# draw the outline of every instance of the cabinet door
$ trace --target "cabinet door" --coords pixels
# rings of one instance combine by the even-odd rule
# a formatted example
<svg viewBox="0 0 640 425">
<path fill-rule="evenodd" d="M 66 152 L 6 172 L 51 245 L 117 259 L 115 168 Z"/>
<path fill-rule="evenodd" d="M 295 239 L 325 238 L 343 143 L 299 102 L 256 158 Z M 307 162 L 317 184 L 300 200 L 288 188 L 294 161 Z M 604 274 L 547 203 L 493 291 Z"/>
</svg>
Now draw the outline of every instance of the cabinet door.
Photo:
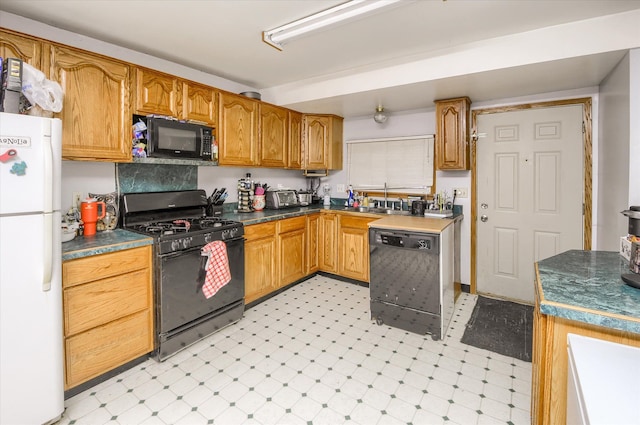
<svg viewBox="0 0 640 425">
<path fill-rule="evenodd" d="M 62 155 L 64 159 L 74 159 L 114 161 L 131 161 L 131 122 L 132 118 L 129 99 L 130 68 L 128 64 L 64 46 L 53 45 L 51 49 L 51 78 L 61 84 L 65 94 L 62 111 L 57 116 L 62 119 L 63 138 Z"/>
<path fill-rule="evenodd" d="M 469 118 L 470 100 L 466 97 L 436 102 L 437 131 L 436 134 L 436 168 L 440 170 L 468 170 L 470 166 L 469 155 L 469 145 L 468 141 L 469 133 Z"/>
<path fill-rule="evenodd" d="M 287 168 L 294 169 L 302 169 L 302 114 L 295 111 L 289 111 L 289 141 L 288 145 Z"/>
<path fill-rule="evenodd" d="M 336 214 L 321 214 L 319 221 L 319 269 L 326 272 L 336 273 L 338 272 L 337 249 L 337 223 L 338 223 Z"/>
<path fill-rule="evenodd" d="M 278 253 L 276 243 L 276 234 L 277 222 L 268 222 L 268 223 L 245 226 L 245 303 L 249 303 L 262 297 L 277 289 L 278 285 L 277 274 L 277 269 Z"/>
<path fill-rule="evenodd" d="M 304 168 L 308 170 L 319 170 L 328 169 L 327 160 L 329 156 L 329 136 L 330 132 L 329 125 L 329 117 L 321 116 L 306 115 L 304 119 L 304 142 L 305 146 L 304 151 Z"/>
<path fill-rule="evenodd" d="M 260 135 L 259 158 L 259 165 L 267 167 L 280 167 L 284 168 L 287 164 L 288 142 L 288 134 L 289 130 L 288 113 L 286 109 L 267 104 L 260 104 Z"/>
<path fill-rule="evenodd" d="M 177 104 L 177 98 L 180 90 L 177 77 L 143 68 L 136 68 L 136 75 L 135 90 L 136 94 L 135 105 L 135 113 L 140 114 L 157 114 L 178 117 Z"/>
<path fill-rule="evenodd" d="M 278 221 L 279 229 L 278 242 L 280 265 L 280 286 L 284 286 L 302 278 L 306 275 L 306 218 L 303 216 Z"/>
<path fill-rule="evenodd" d="M 47 72 L 41 68 L 41 59 L 43 51 L 43 46 L 40 40 L 34 39 L 4 31 L 0 31 L 0 57 L 5 58 L 18 58 L 38 69 L 44 72 Z"/>
<path fill-rule="evenodd" d="M 369 252 L 368 229 L 367 223 L 374 220 L 373 219 L 345 216 L 340 216 L 339 235 L 338 245 L 339 249 L 338 274 L 342 276 L 368 282 L 369 280 Z"/>
<path fill-rule="evenodd" d="M 258 102 L 248 98 L 227 93 L 220 93 L 219 98 L 218 142 L 219 146 L 219 165 L 256 165 L 257 159 L 258 115 Z"/>
<path fill-rule="evenodd" d="M 182 95 L 178 98 L 179 103 L 178 107 L 181 119 L 194 120 L 204 122 L 214 127 L 216 126 L 217 117 L 216 100 L 216 91 L 211 87 L 190 82 L 182 82 Z"/>
<path fill-rule="evenodd" d="M 307 233 L 307 270 L 306 274 L 309 275 L 318 271 L 319 269 L 319 237 L 318 233 L 319 229 L 319 222 L 320 214 L 307 215 L 306 231 Z"/>
</svg>

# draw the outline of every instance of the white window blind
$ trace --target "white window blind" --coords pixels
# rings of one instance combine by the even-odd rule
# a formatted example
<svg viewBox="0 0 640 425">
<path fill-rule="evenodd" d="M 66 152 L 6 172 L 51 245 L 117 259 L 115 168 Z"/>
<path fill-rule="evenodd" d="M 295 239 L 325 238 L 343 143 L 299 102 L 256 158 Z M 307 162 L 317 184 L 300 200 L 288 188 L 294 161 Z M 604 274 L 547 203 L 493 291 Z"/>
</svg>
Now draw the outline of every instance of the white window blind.
<svg viewBox="0 0 640 425">
<path fill-rule="evenodd" d="M 433 182 L 434 152 L 434 136 L 430 135 L 395 138 L 376 139 L 347 141 L 348 157 L 347 163 L 349 184 L 356 190 L 360 192 L 370 190 L 383 190 L 385 183 L 389 190 L 399 192 L 424 195 L 430 193 Z"/>
</svg>

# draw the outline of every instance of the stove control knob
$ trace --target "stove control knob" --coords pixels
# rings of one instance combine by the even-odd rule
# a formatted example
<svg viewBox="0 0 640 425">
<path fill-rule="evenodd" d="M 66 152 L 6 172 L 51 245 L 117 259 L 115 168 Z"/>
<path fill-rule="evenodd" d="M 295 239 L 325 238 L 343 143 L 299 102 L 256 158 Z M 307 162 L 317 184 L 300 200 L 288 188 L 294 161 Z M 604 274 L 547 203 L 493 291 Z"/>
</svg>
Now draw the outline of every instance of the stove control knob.
<svg viewBox="0 0 640 425">
<path fill-rule="evenodd" d="M 207 243 L 210 243 L 213 239 L 213 235 L 211 233 L 207 233 L 204 237 L 204 241 Z"/>
<path fill-rule="evenodd" d="M 176 251 L 180 249 L 180 242 L 179 240 L 175 240 L 171 242 L 171 249 L 172 251 Z"/>
<path fill-rule="evenodd" d="M 183 248 L 186 249 L 190 247 L 192 243 L 192 238 L 185 238 L 182 240 L 183 246 Z"/>
</svg>

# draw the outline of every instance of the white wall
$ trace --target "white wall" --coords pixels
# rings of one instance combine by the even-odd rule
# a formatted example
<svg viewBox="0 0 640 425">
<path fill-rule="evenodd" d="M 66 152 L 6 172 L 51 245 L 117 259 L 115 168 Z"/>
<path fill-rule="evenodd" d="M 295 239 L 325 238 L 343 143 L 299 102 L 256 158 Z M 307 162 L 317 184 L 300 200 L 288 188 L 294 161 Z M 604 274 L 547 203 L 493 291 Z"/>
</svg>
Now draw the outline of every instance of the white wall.
<svg viewBox="0 0 640 425">
<path fill-rule="evenodd" d="M 640 49 L 634 49 L 629 52 L 630 64 L 630 85 L 629 89 L 630 97 L 630 128 L 629 151 L 629 205 L 640 205 Z"/>
<path fill-rule="evenodd" d="M 600 148 L 597 159 L 599 170 L 597 178 L 599 183 L 597 208 L 599 212 L 595 230 L 597 234 L 598 242 L 596 249 L 603 250 L 618 250 L 620 236 L 626 235 L 628 220 L 619 212 L 629 207 L 630 194 L 630 127 L 630 55 L 626 55 L 600 86 L 600 128 L 599 132 Z"/>
</svg>

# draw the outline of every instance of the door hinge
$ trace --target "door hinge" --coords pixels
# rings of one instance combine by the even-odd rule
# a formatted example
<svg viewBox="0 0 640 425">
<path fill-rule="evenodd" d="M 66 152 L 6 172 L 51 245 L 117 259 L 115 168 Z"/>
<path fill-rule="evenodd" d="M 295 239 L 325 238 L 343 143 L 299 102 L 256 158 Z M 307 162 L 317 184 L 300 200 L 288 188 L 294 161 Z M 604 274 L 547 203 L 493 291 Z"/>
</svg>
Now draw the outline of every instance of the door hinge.
<svg viewBox="0 0 640 425">
<path fill-rule="evenodd" d="M 584 135 L 586 132 L 586 126 L 584 120 L 582 123 L 582 131 Z"/>
</svg>

